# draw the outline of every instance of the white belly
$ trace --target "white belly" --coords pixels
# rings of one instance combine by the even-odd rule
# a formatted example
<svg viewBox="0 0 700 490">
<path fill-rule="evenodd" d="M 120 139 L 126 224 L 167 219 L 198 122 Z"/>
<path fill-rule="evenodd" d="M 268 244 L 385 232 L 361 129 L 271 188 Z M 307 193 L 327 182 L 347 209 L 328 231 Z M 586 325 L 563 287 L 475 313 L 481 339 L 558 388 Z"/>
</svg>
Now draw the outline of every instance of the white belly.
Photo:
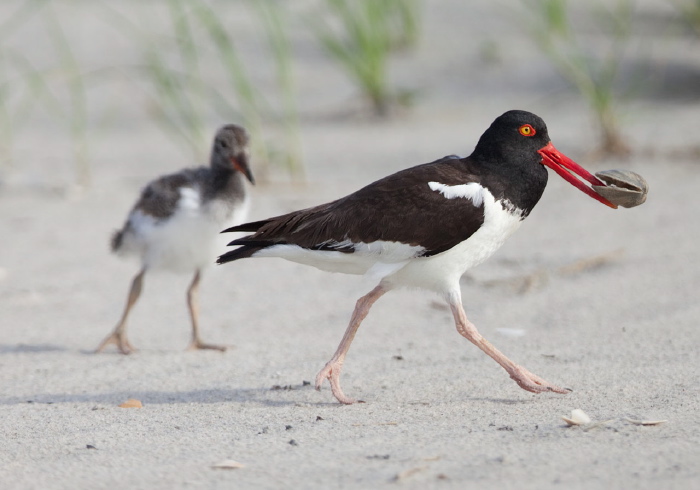
<svg viewBox="0 0 700 490">
<path fill-rule="evenodd" d="M 496 202 L 491 193 L 484 189 L 484 223 L 471 237 L 443 253 L 430 257 L 413 259 L 400 269 L 384 278 L 384 282 L 394 287 L 418 287 L 441 292 L 456 287 L 462 275 L 469 269 L 483 262 L 496 252 L 503 244 L 520 226 L 522 222 L 522 214 L 507 203 L 505 210 L 501 202 Z"/>
<path fill-rule="evenodd" d="M 490 257 L 520 225 L 522 214 L 507 203 L 505 210 L 501 202 L 496 202 L 492 194 L 486 189 L 479 187 L 484 206 L 484 223 L 469 239 L 442 253 L 429 257 L 419 257 L 423 247 L 412 246 L 396 242 L 383 242 L 379 241 L 368 244 L 356 244 L 354 253 L 309 250 L 295 245 L 278 245 L 269 247 L 256 253 L 255 257 L 280 257 L 296 262 L 316 267 L 322 270 L 353 274 L 365 274 L 376 280 L 382 280 L 384 284 L 392 288 L 405 287 L 416 287 L 438 291 L 444 291 L 454 288 L 463 273 Z"/>
<path fill-rule="evenodd" d="M 215 200 L 202 205 L 191 195 L 183 195 L 174 214 L 165 220 L 161 220 L 136 210 L 129 216 L 130 228 L 124 237 L 124 243 L 119 255 L 136 255 L 140 257 L 143 265 L 149 269 L 158 269 L 176 272 L 191 272 L 197 269 L 203 269 L 214 264 L 217 256 L 224 252 L 230 237 L 219 233 L 225 228 L 243 222 L 247 213 L 248 199 L 232 208 L 230 204 Z"/>
</svg>

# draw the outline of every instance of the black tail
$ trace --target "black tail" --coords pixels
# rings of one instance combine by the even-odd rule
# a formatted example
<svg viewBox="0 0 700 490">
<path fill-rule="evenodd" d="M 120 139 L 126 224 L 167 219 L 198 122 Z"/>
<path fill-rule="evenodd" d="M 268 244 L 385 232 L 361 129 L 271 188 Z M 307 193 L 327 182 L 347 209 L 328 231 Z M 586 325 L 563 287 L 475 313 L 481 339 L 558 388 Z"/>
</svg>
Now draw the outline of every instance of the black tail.
<svg viewBox="0 0 700 490">
<path fill-rule="evenodd" d="M 234 250 L 229 251 L 222 255 L 218 257 L 217 264 L 224 264 L 236 260 L 251 257 L 253 254 L 262 249 L 266 247 L 264 246 L 247 245 L 238 248 Z"/>
<path fill-rule="evenodd" d="M 251 236 L 236 239 L 226 245 L 230 246 L 243 245 L 238 248 L 227 252 L 218 257 L 217 264 L 222 264 L 236 260 L 250 257 L 258 251 L 272 244 L 264 243 L 250 240 Z M 255 232 L 270 220 L 261 220 L 263 221 L 252 222 L 241 224 L 225 229 L 220 233 L 239 232 Z"/>
<path fill-rule="evenodd" d="M 256 238 L 253 234 L 249 236 L 236 239 L 227 244 L 229 246 L 240 246 L 237 249 L 229 251 L 218 257 L 217 262 L 218 264 L 222 264 L 239 259 L 248 258 L 252 256 L 257 252 L 261 250 L 274 245 L 285 244 L 285 242 L 276 242 L 268 240 Z"/>
<path fill-rule="evenodd" d="M 238 238 L 228 243 L 227 246 L 240 246 L 238 248 L 227 252 L 218 257 L 217 264 L 222 264 L 236 260 L 250 257 L 260 250 L 261 250 L 276 243 L 265 240 L 255 239 L 253 234 L 249 236 Z M 239 232 L 256 232 L 264 225 L 270 221 L 270 219 L 253 222 L 245 223 L 225 229 L 220 233 Z"/>
<path fill-rule="evenodd" d="M 234 226 L 221 231 L 221 233 L 236 232 L 255 232 L 264 225 L 271 221 L 267 219 L 259 221 L 246 223 Z"/>
<path fill-rule="evenodd" d="M 285 238 L 286 232 L 278 233 L 280 229 L 284 229 L 289 223 L 290 219 L 296 218 L 300 213 L 290 213 L 290 214 L 253 222 L 246 223 L 238 225 L 225 229 L 220 233 L 237 232 L 248 232 L 253 234 L 235 239 L 228 244 L 228 246 L 239 246 L 239 248 L 229 251 L 218 257 L 217 263 L 222 264 L 239 259 L 251 257 L 259 251 L 272 246 L 287 244 Z"/>
</svg>

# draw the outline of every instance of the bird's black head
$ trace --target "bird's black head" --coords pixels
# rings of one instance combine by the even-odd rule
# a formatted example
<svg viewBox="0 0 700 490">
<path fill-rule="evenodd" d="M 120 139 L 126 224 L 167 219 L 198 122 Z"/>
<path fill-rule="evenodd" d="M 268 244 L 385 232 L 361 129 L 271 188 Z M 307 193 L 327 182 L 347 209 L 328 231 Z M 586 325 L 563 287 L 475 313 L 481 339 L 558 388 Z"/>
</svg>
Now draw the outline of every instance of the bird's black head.
<svg viewBox="0 0 700 490">
<path fill-rule="evenodd" d="M 250 182 L 254 184 L 254 179 L 249 166 L 249 148 L 248 150 L 249 137 L 244 128 L 236 125 L 230 124 L 219 129 L 214 139 L 211 155 L 211 167 L 229 171 L 233 169 L 242 173 Z"/>
<path fill-rule="evenodd" d="M 527 111 L 511 110 L 498 117 L 481 137 L 471 158 L 490 168 L 492 174 L 509 173 L 511 182 L 514 175 L 527 184 L 539 187 L 543 190 L 547 180 L 546 165 L 570 183 L 591 197 L 613 208 L 618 207 L 594 191 L 586 183 L 597 186 L 606 186 L 600 180 L 571 159 L 557 150 L 550 140 L 546 125 L 541 118 Z"/>
<path fill-rule="evenodd" d="M 505 164 L 512 163 L 521 165 L 529 162 L 539 163 L 542 158 L 538 151 L 547 145 L 550 141 L 546 125 L 542 119 L 536 115 L 526 111 L 518 110 L 512 110 L 505 113 L 496 119 L 481 137 L 473 153 L 474 158 L 485 160 L 495 164 Z"/>
</svg>

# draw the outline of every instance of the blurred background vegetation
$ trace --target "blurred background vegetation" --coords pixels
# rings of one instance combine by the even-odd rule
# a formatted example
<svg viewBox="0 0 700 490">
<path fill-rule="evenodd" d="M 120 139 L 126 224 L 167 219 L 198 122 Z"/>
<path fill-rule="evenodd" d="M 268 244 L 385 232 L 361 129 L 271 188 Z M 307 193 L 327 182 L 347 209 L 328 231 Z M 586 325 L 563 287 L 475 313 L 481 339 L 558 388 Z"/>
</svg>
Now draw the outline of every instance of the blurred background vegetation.
<svg viewBox="0 0 700 490">
<path fill-rule="evenodd" d="M 14 0 L 1 6 L 0 29 L 0 184 L 24 165 L 17 155 L 18 141 L 27 141 L 39 125 L 61 135 L 67 146 L 50 152 L 69 152 L 76 186 L 89 187 L 94 163 L 90 153 L 94 132 L 107 130 L 137 113 L 159 128 L 171 144 L 191 155 L 193 163 L 206 161 L 210 139 L 216 127 L 227 122 L 243 123 L 251 133 L 256 170 L 262 181 L 273 171 L 300 182 L 306 179 L 301 133 L 307 109 L 299 103 L 299 57 L 315 56 L 317 52 L 355 87 L 357 112 L 381 122 L 403 116 L 430 87 L 400 87 L 391 74 L 396 59 L 417 72 L 427 70 L 410 58 L 423 44 L 423 19 L 429 9 L 441 9 L 440 0 L 166 0 L 141 3 L 76 0 Z M 575 2 L 571 0 L 520 0 L 493 4 L 513 30 L 522 29 L 549 64 L 587 106 L 599 134 L 597 157 L 629 155 L 632 149 L 624 134 L 624 102 L 654 83 L 647 66 L 638 61 L 653 50 L 652 40 L 634 31 L 641 20 L 634 0 Z M 666 0 L 671 18 L 664 24 L 669 36 L 688 31 L 700 36 L 700 0 Z M 470 33 L 470 43 L 480 46 L 484 66 L 505 63 L 497 35 Z M 115 100 L 113 86 L 130 96 Z M 434 55 L 444 66 L 460 62 Z M 336 102 L 339 107 L 348 103 L 339 92 Z M 645 69 L 635 71 L 631 58 Z M 30 143 L 41 148 L 42 140 Z"/>
</svg>

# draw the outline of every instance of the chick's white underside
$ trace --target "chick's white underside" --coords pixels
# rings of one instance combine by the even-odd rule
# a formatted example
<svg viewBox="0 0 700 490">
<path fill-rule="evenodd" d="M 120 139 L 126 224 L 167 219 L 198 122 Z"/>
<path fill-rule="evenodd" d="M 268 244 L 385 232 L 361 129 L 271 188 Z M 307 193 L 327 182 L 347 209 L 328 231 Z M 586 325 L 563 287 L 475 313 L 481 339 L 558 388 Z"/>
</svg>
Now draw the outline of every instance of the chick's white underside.
<svg viewBox="0 0 700 490">
<path fill-rule="evenodd" d="M 152 216 L 136 209 L 130 214 L 122 245 L 117 252 L 120 256 L 137 256 L 148 269 L 188 272 L 213 265 L 217 256 L 225 251 L 226 244 L 231 238 L 220 234 L 221 230 L 244 221 L 249 207 L 249 197 L 238 203 L 215 199 L 203 203 L 199 189 L 191 187 L 181 187 L 175 212 L 165 219 Z"/>
</svg>

